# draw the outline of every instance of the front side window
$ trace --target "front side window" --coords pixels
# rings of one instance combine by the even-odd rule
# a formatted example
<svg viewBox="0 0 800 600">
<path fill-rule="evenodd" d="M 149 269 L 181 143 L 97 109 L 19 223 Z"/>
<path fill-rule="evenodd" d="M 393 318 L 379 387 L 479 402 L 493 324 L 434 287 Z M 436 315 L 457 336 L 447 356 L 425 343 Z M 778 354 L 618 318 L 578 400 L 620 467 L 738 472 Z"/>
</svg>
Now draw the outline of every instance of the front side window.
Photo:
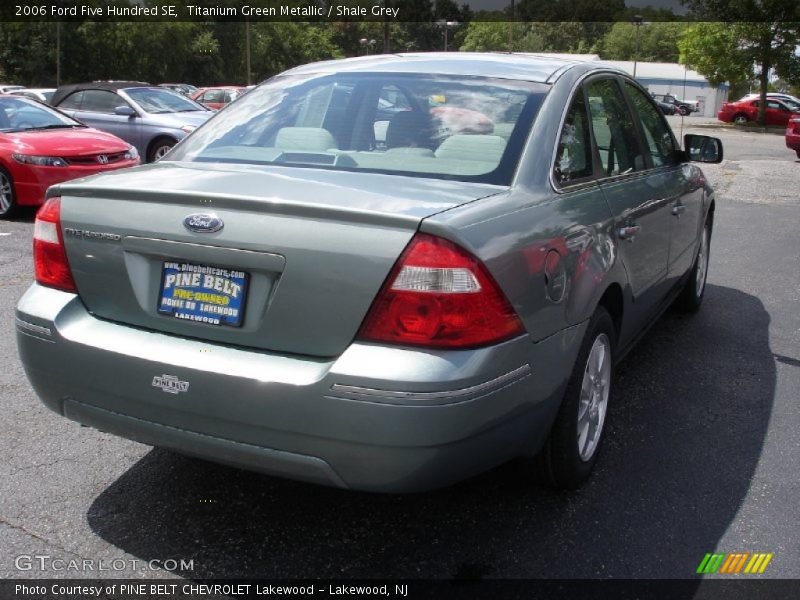
<svg viewBox="0 0 800 600">
<path fill-rule="evenodd" d="M 398 73 L 347 73 L 331 75 L 284 76 L 252 90 L 195 133 L 171 154 L 169 160 L 261 164 L 357 171 L 372 171 L 508 184 L 516 168 L 527 133 L 549 85 L 478 77 L 451 77 L 438 75 Z"/>
<path fill-rule="evenodd" d="M 202 106 L 187 98 L 175 92 L 163 89 L 153 88 L 128 88 L 124 90 L 130 98 L 146 112 L 152 114 L 160 114 L 180 112 L 201 111 L 206 110 Z"/>
<path fill-rule="evenodd" d="M 610 79 L 592 81 L 588 86 L 589 107 L 592 121 L 592 128 L 604 173 L 608 176 L 624 174 L 644 169 L 645 165 L 643 157 L 639 153 L 635 130 L 632 119 L 620 90 L 615 81 Z"/>
<path fill-rule="evenodd" d="M 670 130 L 662 115 L 652 104 L 641 90 L 633 84 L 626 82 L 626 88 L 638 114 L 651 160 L 654 167 L 658 167 L 673 164 L 676 160 L 676 149 L 674 140 Z"/>
<path fill-rule="evenodd" d="M 555 181 L 562 186 L 591 177 L 593 173 L 592 152 L 587 111 L 583 92 L 581 88 L 573 99 L 563 125 L 559 141 L 554 168 Z"/>
</svg>

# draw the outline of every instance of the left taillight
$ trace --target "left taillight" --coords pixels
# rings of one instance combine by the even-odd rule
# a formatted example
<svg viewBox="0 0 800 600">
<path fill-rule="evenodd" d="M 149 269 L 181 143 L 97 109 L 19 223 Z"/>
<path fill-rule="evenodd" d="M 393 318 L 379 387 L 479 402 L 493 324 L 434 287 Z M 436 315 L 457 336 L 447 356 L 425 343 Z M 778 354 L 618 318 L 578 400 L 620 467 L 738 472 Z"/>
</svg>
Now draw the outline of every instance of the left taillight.
<svg viewBox="0 0 800 600">
<path fill-rule="evenodd" d="M 52 197 L 38 211 L 35 221 L 33 239 L 33 250 L 35 274 L 35 279 L 39 284 L 59 289 L 65 291 L 78 293 L 72 277 L 66 253 L 61 229 L 60 210 L 60 197 Z"/>
</svg>

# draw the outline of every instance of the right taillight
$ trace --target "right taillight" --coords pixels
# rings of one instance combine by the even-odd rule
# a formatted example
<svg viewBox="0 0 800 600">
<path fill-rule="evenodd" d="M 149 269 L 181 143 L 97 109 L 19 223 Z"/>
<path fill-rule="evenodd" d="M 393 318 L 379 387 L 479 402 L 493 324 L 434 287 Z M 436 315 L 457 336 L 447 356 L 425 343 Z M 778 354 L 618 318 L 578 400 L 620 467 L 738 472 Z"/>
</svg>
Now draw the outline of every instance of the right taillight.
<svg viewBox="0 0 800 600">
<path fill-rule="evenodd" d="M 793 126 L 793 134 L 800 135 L 800 119 L 792 119 L 790 122 L 790 126 Z"/>
<path fill-rule="evenodd" d="M 417 234 L 398 260 L 367 314 L 358 336 L 360 340 L 406 345 L 456 349 L 488 345 L 522 334 L 524 329 L 516 313 L 484 265 L 468 252 L 448 240 L 427 234 Z"/>
<path fill-rule="evenodd" d="M 33 237 L 34 244 L 33 249 L 35 276 L 36 281 L 43 285 L 70 292 L 78 292 L 71 274 L 66 254 L 61 230 L 60 215 L 60 197 L 52 197 L 39 210 L 36 216 Z"/>
</svg>

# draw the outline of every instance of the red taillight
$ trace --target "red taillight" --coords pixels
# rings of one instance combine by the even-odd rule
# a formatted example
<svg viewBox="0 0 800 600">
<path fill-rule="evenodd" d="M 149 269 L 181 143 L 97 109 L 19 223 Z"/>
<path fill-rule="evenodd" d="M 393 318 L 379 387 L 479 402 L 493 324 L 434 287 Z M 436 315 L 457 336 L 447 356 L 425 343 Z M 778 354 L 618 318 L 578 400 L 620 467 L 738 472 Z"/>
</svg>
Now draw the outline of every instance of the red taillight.
<svg viewBox="0 0 800 600">
<path fill-rule="evenodd" d="M 35 279 L 40 284 L 71 292 L 77 292 L 70 270 L 64 246 L 60 220 L 60 198 L 52 197 L 38 211 L 35 221 L 33 239 L 34 245 L 33 250 L 35 273 Z"/>
<path fill-rule="evenodd" d="M 525 330 L 514 310 L 494 280 L 481 262 L 460 247 L 447 240 L 426 234 L 417 234 L 400 257 L 372 305 L 358 335 L 361 340 L 445 348 L 466 348 L 491 344 L 522 334 Z"/>
</svg>

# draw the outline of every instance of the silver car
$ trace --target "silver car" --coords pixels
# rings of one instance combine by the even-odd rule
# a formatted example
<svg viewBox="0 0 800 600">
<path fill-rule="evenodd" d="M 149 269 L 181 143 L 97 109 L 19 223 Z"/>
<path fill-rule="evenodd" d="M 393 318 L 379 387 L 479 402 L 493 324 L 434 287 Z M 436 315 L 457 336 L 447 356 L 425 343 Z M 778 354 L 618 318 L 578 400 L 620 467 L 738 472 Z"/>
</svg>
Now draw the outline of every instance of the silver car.
<svg viewBox="0 0 800 600">
<path fill-rule="evenodd" d="M 134 82 L 122 82 L 110 81 L 70 85 L 58 89 L 51 99 L 51 104 L 89 126 L 111 133 L 135 146 L 145 162 L 153 162 L 160 159 L 178 142 L 211 117 L 214 113 L 192 100 L 176 92 L 160 87 L 152 87 Z"/>
<path fill-rule="evenodd" d="M 587 478 L 597 458 L 605 427 L 614 364 L 670 304 L 695 312 L 703 300 L 715 201 L 702 172 L 688 161 L 719 162 L 723 156 L 719 139 L 688 135 L 683 151 L 647 90 L 618 69 L 595 64 L 522 55 L 458 53 L 375 56 L 313 64 L 293 69 L 256 88 L 195 132 L 159 163 L 54 186 L 35 223 L 35 282 L 18 303 L 16 314 L 18 348 L 28 376 L 45 405 L 70 419 L 134 440 L 261 472 L 339 487 L 386 492 L 420 490 L 444 486 L 516 457 L 534 459 L 556 486 L 575 487 Z"/>
</svg>

